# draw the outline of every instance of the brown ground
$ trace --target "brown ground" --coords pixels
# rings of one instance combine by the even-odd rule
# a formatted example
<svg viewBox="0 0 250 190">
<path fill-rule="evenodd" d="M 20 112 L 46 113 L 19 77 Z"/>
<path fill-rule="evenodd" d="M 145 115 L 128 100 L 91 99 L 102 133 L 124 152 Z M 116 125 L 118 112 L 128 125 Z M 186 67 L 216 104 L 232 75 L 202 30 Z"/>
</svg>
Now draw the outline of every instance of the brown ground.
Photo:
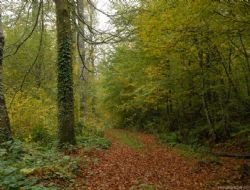
<svg viewBox="0 0 250 190">
<path fill-rule="evenodd" d="M 240 172 L 240 166 L 247 163 L 247 161 L 225 158 L 221 159 L 219 164 L 214 164 L 202 163 L 189 158 L 183 157 L 177 154 L 173 148 L 168 148 L 167 146 L 158 144 L 153 136 L 145 134 L 133 134 L 144 144 L 144 148 L 137 150 L 123 144 L 118 140 L 116 138 L 112 130 L 107 132 L 108 138 L 112 140 L 112 145 L 108 150 L 96 151 L 89 153 L 92 158 L 98 158 L 98 161 L 92 162 L 88 168 L 84 168 L 82 177 L 79 177 L 77 185 L 74 189 L 103 190 L 122 190 L 145 189 L 151 190 L 155 189 L 172 190 L 200 190 L 231 189 L 250 189 L 250 186 L 247 187 L 246 177 L 244 173 Z M 120 131 L 121 133 L 126 131 Z"/>
</svg>

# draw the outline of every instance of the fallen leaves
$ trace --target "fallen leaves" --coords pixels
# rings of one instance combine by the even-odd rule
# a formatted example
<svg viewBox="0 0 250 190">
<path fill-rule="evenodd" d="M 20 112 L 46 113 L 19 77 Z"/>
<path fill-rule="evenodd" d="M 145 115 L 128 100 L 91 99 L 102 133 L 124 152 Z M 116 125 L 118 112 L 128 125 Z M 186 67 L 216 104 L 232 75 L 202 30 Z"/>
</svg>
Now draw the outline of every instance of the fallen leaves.
<svg viewBox="0 0 250 190">
<path fill-rule="evenodd" d="M 232 159 L 226 158 L 221 161 L 221 164 L 214 165 L 208 164 L 200 164 L 196 161 L 189 158 L 181 157 L 173 150 L 157 143 L 153 136 L 144 134 L 136 134 L 137 138 L 144 144 L 144 149 L 136 150 L 126 145 L 120 143 L 114 136 L 111 129 L 108 133 L 109 138 L 112 140 L 112 145 L 108 150 L 102 151 L 96 151 L 91 153 L 94 158 L 99 158 L 95 162 L 91 162 L 89 167 L 83 170 L 84 174 L 84 181 L 88 190 L 128 190 L 139 189 L 188 190 L 218 189 L 220 184 L 235 184 L 242 185 L 237 177 L 238 172 L 236 168 L 246 161 Z M 74 189 L 82 189 L 78 183 L 78 188 Z M 77 179 L 80 183 L 81 178 Z"/>
</svg>

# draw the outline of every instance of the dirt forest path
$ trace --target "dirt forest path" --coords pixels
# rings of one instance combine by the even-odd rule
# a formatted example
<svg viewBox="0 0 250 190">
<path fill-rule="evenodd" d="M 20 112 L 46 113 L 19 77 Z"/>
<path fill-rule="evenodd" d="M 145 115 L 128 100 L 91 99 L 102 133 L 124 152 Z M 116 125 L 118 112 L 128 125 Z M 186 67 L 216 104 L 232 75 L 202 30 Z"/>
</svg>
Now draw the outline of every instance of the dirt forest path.
<svg viewBox="0 0 250 190">
<path fill-rule="evenodd" d="M 112 141 L 112 145 L 108 150 L 102 151 L 97 151 L 94 156 L 98 158 L 98 162 L 93 162 L 89 168 L 85 171 L 84 176 L 86 177 L 85 184 L 88 190 L 131 190 L 136 189 L 149 190 L 153 189 L 166 190 L 187 190 L 224 189 L 235 186 L 228 185 L 234 183 L 240 178 L 238 170 L 236 168 L 245 162 L 244 161 L 232 159 L 224 159 L 220 161 L 220 164 L 213 164 L 201 163 L 190 158 L 182 157 L 172 148 L 164 145 L 160 145 L 152 135 L 137 133 L 133 133 L 121 130 L 109 130 L 106 134 L 108 138 Z M 248 188 L 245 183 L 243 188 L 247 189 Z M 240 186 L 244 184 L 236 184 Z"/>
</svg>

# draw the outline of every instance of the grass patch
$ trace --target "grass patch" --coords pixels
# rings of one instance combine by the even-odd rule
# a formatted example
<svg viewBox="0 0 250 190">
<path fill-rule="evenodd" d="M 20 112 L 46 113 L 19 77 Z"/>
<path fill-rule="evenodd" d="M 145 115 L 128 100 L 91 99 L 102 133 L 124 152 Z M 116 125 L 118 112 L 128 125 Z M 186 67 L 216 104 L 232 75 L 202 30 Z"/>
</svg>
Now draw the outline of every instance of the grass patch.
<svg viewBox="0 0 250 190">
<path fill-rule="evenodd" d="M 219 158 L 213 155 L 208 147 L 202 145 L 194 144 L 196 143 L 190 144 L 182 144 L 178 133 L 174 132 L 170 132 L 168 133 L 161 133 L 156 135 L 161 143 L 166 144 L 173 148 L 180 156 L 184 156 L 185 157 L 194 159 L 198 161 L 198 162 L 211 163 L 217 164 L 219 162 Z"/>
<path fill-rule="evenodd" d="M 135 135 L 127 131 L 121 130 L 112 130 L 112 133 L 117 140 L 121 143 L 130 147 L 131 148 L 138 150 L 143 148 L 144 147 L 142 143 L 139 141 Z"/>
<path fill-rule="evenodd" d="M 199 146 L 195 147 L 193 147 L 189 145 L 182 144 L 178 144 L 174 146 L 174 148 L 179 155 L 182 156 L 189 158 L 192 158 L 200 162 L 215 164 L 218 164 L 219 162 L 219 158 L 211 154 L 208 148 Z"/>
</svg>

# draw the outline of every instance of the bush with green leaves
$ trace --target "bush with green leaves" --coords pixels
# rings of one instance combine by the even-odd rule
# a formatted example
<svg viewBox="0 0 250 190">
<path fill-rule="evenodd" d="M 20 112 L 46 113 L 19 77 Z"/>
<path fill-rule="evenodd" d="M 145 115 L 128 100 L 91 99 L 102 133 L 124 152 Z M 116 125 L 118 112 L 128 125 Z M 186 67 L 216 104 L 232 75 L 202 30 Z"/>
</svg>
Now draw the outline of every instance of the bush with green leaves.
<svg viewBox="0 0 250 190">
<path fill-rule="evenodd" d="M 25 169 L 24 163 L 22 158 L 23 158 L 25 154 L 24 150 L 20 141 L 18 141 L 12 142 L 10 141 L 5 143 L 1 144 L 0 155 L 0 187 L 7 189 L 18 189 L 22 186 L 25 190 L 26 189 L 33 186 L 37 183 L 37 179 L 35 178 L 26 179 L 22 172 L 23 169 Z"/>
<path fill-rule="evenodd" d="M 77 139 L 79 145 L 84 147 L 88 149 L 96 148 L 97 149 L 108 149 L 110 147 L 111 143 L 112 142 L 103 137 L 97 136 L 78 136 Z"/>
<path fill-rule="evenodd" d="M 158 133 L 157 135 L 158 137 L 162 143 L 166 143 L 172 146 L 174 146 L 179 143 L 180 143 L 180 141 L 179 136 L 177 132 L 169 132 L 167 133 Z"/>
<path fill-rule="evenodd" d="M 104 131 L 101 129 L 96 128 L 98 127 L 90 126 L 84 126 L 82 129 L 81 134 L 77 136 L 77 141 L 79 145 L 80 146 L 84 146 L 82 147 L 90 149 L 93 148 L 102 149 L 106 149 L 111 145 L 111 141 L 109 141 L 104 135 Z"/>
<path fill-rule="evenodd" d="M 8 190 L 16 190 L 21 188 L 29 190 L 48 189 L 61 189 L 60 185 L 53 182 L 58 180 L 68 185 L 73 182 L 74 178 L 79 167 L 79 163 L 83 161 L 73 157 L 66 156 L 61 152 L 57 151 L 56 147 L 43 147 L 31 144 L 25 144 L 20 141 L 15 141 L 13 142 L 7 142 L 0 145 L 0 189 L 2 188 Z"/>
<path fill-rule="evenodd" d="M 53 138 L 53 137 L 45 127 L 39 125 L 34 127 L 33 126 L 31 133 L 31 137 L 33 142 L 39 142 L 37 143 L 47 144 L 52 142 Z"/>
</svg>

